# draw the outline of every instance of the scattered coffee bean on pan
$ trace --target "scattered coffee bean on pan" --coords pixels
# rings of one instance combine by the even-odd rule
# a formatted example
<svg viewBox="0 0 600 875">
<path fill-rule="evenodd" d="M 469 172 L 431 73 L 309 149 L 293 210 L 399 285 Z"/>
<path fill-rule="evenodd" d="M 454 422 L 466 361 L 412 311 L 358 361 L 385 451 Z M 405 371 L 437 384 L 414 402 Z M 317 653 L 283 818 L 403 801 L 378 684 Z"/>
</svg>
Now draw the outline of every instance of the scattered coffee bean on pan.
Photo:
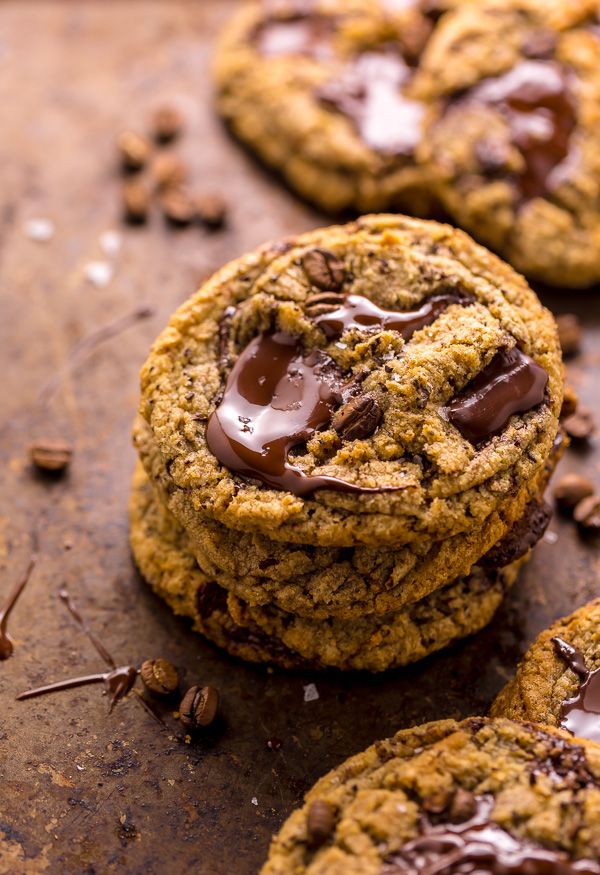
<svg viewBox="0 0 600 875">
<path fill-rule="evenodd" d="M 124 131 L 119 135 L 117 143 L 123 168 L 129 171 L 137 171 L 144 167 L 147 162 L 150 155 L 150 145 L 147 139 L 132 131 Z"/>
<path fill-rule="evenodd" d="M 564 356 L 571 356 L 576 354 L 580 351 L 582 335 L 582 330 L 580 322 L 578 318 L 575 314 L 563 314 L 556 317 L 556 322 L 558 330 L 560 344 Z"/>
<path fill-rule="evenodd" d="M 228 208 L 227 202 L 223 196 L 217 193 L 207 193 L 197 197 L 196 201 L 196 205 L 198 217 L 203 224 L 212 229 L 216 229 L 222 227 L 225 223 L 227 218 Z"/>
<path fill-rule="evenodd" d="M 571 473 L 564 476 L 557 481 L 554 487 L 554 496 L 559 506 L 565 509 L 572 509 L 584 499 L 594 494 L 595 489 L 593 483 L 587 478 L 575 473 Z"/>
<path fill-rule="evenodd" d="M 147 217 L 150 205 L 150 196 L 146 184 L 138 179 L 126 180 L 123 189 L 123 211 L 124 217 L 128 222 L 136 224 L 144 222 Z"/>
<path fill-rule="evenodd" d="M 192 732 L 198 729 L 208 727 L 214 720 L 218 711 L 219 697 L 218 691 L 212 686 L 199 687 L 194 685 L 187 692 L 180 705 L 180 719 L 183 726 L 188 730 Z"/>
<path fill-rule="evenodd" d="M 29 447 L 29 452 L 31 460 L 36 467 L 46 471 L 59 472 L 65 470 L 69 464 L 71 460 L 73 450 L 71 444 L 62 440 L 42 440 L 34 443 Z"/>
<path fill-rule="evenodd" d="M 156 185 L 160 189 L 165 189 L 171 186 L 179 186 L 185 181 L 188 175 L 187 169 L 178 157 L 168 152 L 160 152 L 153 159 L 150 168 L 151 175 Z"/>
<path fill-rule="evenodd" d="M 190 224 L 195 218 L 197 213 L 195 204 L 192 196 L 186 187 L 182 186 L 173 187 L 168 188 L 161 194 L 160 201 L 161 208 L 166 219 L 172 224 L 176 226 L 185 226 Z"/>
<path fill-rule="evenodd" d="M 140 673 L 143 683 L 149 691 L 157 695 L 170 695 L 178 688 L 178 678 L 177 671 L 171 663 L 164 659 L 156 659 L 154 660 L 146 660 L 142 665 L 140 669 Z"/>
<path fill-rule="evenodd" d="M 582 441 L 588 439 L 593 433 L 595 429 L 594 417 L 592 411 L 587 407 L 579 405 L 575 413 L 563 420 L 563 426 L 569 437 L 576 441 Z"/>
<path fill-rule="evenodd" d="M 162 105 L 156 109 L 151 120 L 151 127 L 153 136 L 156 141 L 160 143 L 164 143 L 169 142 L 178 137 L 184 127 L 183 118 L 180 112 L 174 107 L 170 105 Z"/>
<path fill-rule="evenodd" d="M 575 508 L 573 516 L 575 520 L 581 528 L 590 531 L 600 531 L 600 496 L 596 495 L 592 495 L 579 502 Z"/>
</svg>

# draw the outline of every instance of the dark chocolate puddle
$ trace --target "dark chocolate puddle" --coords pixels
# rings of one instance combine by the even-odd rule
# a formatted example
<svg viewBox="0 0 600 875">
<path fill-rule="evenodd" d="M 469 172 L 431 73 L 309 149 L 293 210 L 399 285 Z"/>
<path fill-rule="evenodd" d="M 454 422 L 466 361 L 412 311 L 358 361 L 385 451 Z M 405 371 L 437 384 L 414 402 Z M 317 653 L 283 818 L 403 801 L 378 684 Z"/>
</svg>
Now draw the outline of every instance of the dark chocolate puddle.
<svg viewBox="0 0 600 875">
<path fill-rule="evenodd" d="M 12 655 L 14 648 L 14 644 L 12 639 L 6 628 L 9 616 L 30 577 L 37 560 L 37 555 L 32 555 L 25 571 L 13 589 L 0 611 L 0 661 L 6 660 Z"/>
<path fill-rule="evenodd" d="M 450 422 L 457 427 L 463 436 L 474 446 L 478 446 L 494 435 L 502 432 L 512 414 L 528 412 L 544 400 L 548 376 L 547 371 L 515 346 L 511 351 L 499 351 L 487 367 L 476 376 L 444 409 Z"/>
<path fill-rule="evenodd" d="M 559 637 L 551 639 L 556 653 L 563 658 L 569 667 L 582 678 L 582 683 L 576 696 L 562 703 L 561 708 L 559 726 L 576 736 L 589 739 L 596 742 L 600 742 L 600 668 L 590 672 L 586 664 L 584 656 L 578 648 L 569 644 Z"/>
<path fill-rule="evenodd" d="M 103 683 L 106 691 L 110 698 L 109 709 L 110 715 L 116 703 L 131 691 L 139 673 L 138 669 L 130 665 L 118 666 L 114 659 L 90 628 L 67 590 L 63 589 L 59 594 L 78 624 L 92 642 L 102 658 L 109 667 L 109 671 L 102 673 L 91 674 L 67 679 L 25 691 L 17 696 L 17 700 L 23 700 L 54 692 L 83 686 L 95 683 Z M 133 690 L 138 700 L 149 714 L 163 726 L 165 725 L 161 718 L 148 704 L 137 691 Z"/>
<path fill-rule="evenodd" d="M 574 872 L 583 875 L 599 875 L 600 867 L 595 861 L 588 859 L 571 862 L 563 852 L 525 843 L 514 837 L 489 818 L 494 806 L 493 798 L 476 796 L 477 807 L 474 816 L 461 824 L 448 823 L 437 825 L 425 823 L 421 835 L 405 844 L 382 868 L 381 875 L 475 875 L 569 875 Z"/>
</svg>

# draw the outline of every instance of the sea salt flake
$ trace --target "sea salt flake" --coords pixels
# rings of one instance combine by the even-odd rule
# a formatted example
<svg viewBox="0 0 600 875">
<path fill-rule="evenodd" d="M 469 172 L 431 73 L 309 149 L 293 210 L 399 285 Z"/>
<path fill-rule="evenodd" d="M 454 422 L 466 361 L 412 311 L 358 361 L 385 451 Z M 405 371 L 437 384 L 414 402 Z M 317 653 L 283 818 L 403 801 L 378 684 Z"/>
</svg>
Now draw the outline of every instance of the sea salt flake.
<svg viewBox="0 0 600 875">
<path fill-rule="evenodd" d="M 315 684 L 311 683 L 303 686 L 304 692 L 304 702 L 309 702 L 314 701 L 319 699 L 319 694 Z"/>
<path fill-rule="evenodd" d="M 87 263 L 84 273 L 86 278 L 94 285 L 99 288 L 107 286 L 113 277 L 114 270 L 111 264 L 107 262 L 97 261 Z"/>
<path fill-rule="evenodd" d="M 122 235 L 118 232 L 114 230 L 108 230 L 99 235 L 99 246 L 107 257 L 115 257 L 119 252 L 122 245 Z"/>
<path fill-rule="evenodd" d="M 44 218 L 35 218 L 27 221 L 24 226 L 24 233 L 32 240 L 36 242 L 48 242 L 53 238 L 55 231 L 55 225 L 51 220 Z"/>
<path fill-rule="evenodd" d="M 548 531 L 544 534 L 543 539 L 544 541 L 550 544 L 555 544 L 558 540 L 558 534 L 552 531 Z"/>
<path fill-rule="evenodd" d="M 252 804 L 256 806 L 258 806 L 258 801 L 257 797 L 253 797 L 251 801 Z"/>
</svg>

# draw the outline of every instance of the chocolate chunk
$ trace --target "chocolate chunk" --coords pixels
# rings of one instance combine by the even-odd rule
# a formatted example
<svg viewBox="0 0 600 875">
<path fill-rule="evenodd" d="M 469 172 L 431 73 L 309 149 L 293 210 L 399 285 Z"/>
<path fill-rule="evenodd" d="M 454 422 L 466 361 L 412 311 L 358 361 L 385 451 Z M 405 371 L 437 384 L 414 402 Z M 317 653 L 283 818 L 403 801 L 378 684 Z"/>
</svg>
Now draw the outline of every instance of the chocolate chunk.
<svg viewBox="0 0 600 875">
<path fill-rule="evenodd" d="M 572 386 L 565 384 L 563 392 L 563 401 L 560 414 L 560 419 L 563 420 L 571 416 L 576 410 L 578 406 L 578 397 L 576 392 Z"/>
<path fill-rule="evenodd" d="M 515 523 L 506 536 L 486 553 L 478 563 L 487 569 L 498 569 L 510 564 L 523 556 L 540 540 L 547 528 L 552 517 L 552 509 L 547 503 L 534 500 L 528 504 L 522 517 Z"/>
<path fill-rule="evenodd" d="M 345 278 L 345 268 L 343 262 L 333 253 L 326 250 L 314 249 L 304 254 L 302 258 L 302 265 L 308 278 L 313 285 L 324 291 L 338 291 L 343 285 Z"/>
<path fill-rule="evenodd" d="M 375 432 L 382 418 L 382 411 L 376 399 L 368 395 L 355 397 L 337 412 L 332 421 L 332 426 L 340 437 L 344 440 L 350 441 L 368 438 Z"/>
<path fill-rule="evenodd" d="M 215 612 L 225 613 L 227 609 L 227 591 L 214 582 L 210 581 L 199 587 L 196 599 L 196 607 L 198 614 L 201 619 L 209 619 Z"/>
</svg>

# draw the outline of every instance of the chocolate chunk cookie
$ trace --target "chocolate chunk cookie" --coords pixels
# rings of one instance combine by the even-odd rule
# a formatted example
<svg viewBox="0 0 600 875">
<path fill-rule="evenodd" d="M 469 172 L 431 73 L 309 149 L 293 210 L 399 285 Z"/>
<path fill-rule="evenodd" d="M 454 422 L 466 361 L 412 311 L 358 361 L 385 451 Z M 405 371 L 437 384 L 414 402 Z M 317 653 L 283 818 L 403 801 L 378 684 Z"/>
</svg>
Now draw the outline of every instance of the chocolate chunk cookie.
<svg viewBox="0 0 600 875">
<path fill-rule="evenodd" d="M 595 600 L 574 612 L 571 616 L 559 620 L 538 636 L 529 649 L 513 680 L 502 691 L 493 704 L 491 711 L 493 715 L 529 720 L 563 728 L 576 735 L 600 742 L 600 600 Z"/>
<path fill-rule="evenodd" d="M 477 568 L 419 602 L 395 613 L 349 620 L 336 619 L 328 623 L 303 619 L 284 612 L 272 605 L 254 608 L 227 592 L 198 569 L 187 534 L 156 497 L 143 468 L 139 464 L 134 477 L 130 506 L 132 551 L 141 573 L 155 591 L 178 614 L 190 617 L 196 630 L 227 651 L 248 661 L 271 662 L 286 668 L 325 667 L 379 671 L 416 661 L 477 631 L 489 622 L 505 593 L 515 580 L 519 563 L 491 572 Z"/>
<path fill-rule="evenodd" d="M 462 233 L 443 225 L 393 216 L 374 216 L 261 248 L 222 269 L 176 312 L 154 345 L 143 370 L 140 412 L 149 424 L 164 467 L 191 513 L 237 531 L 261 534 L 275 541 L 317 546 L 403 546 L 425 539 L 439 540 L 478 529 L 493 512 L 511 515 L 545 464 L 557 432 L 562 396 L 561 360 L 554 321 L 521 277 Z"/>
<path fill-rule="evenodd" d="M 218 109 L 232 131 L 266 163 L 278 170 L 293 189 L 328 212 L 338 213 L 349 208 L 361 212 L 393 208 L 424 216 L 437 207 L 425 172 L 414 159 L 422 134 L 426 106 L 410 95 L 415 66 L 434 26 L 435 13 L 425 14 L 419 3 L 384 8 L 374 0 L 266 0 L 244 4 L 226 26 L 217 51 L 215 70 Z"/>
<path fill-rule="evenodd" d="M 512 508 L 521 514 L 516 521 L 495 511 L 474 531 L 440 541 L 422 539 L 399 548 L 373 547 L 320 547 L 275 541 L 263 535 L 236 531 L 196 513 L 188 505 L 185 492 L 177 488 L 166 470 L 147 424 L 138 417 L 134 427 L 135 446 L 162 502 L 186 529 L 199 565 L 211 579 L 252 606 L 274 604 L 285 612 L 314 620 L 332 617 L 357 618 L 371 614 L 382 615 L 422 599 L 461 574 L 466 575 L 477 560 L 490 570 L 504 567 L 522 557 L 543 534 L 549 515 L 542 498 L 546 484 L 563 450 L 563 440 L 556 441 L 546 465 L 529 485 L 533 498 L 527 505 Z M 529 495 L 524 493 L 523 501 L 529 501 Z"/>
<path fill-rule="evenodd" d="M 600 151 L 596 148 L 600 126 L 600 32 L 596 3 L 585 0 L 569 3 L 528 0 L 488 0 L 474 4 L 465 4 L 443 18 L 427 45 L 414 84 L 416 93 L 434 105 L 418 153 L 430 170 L 439 195 L 452 217 L 528 276 L 552 285 L 588 286 L 600 280 Z"/>
<path fill-rule="evenodd" d="M 459 723 L 449 719 L 402 731 L 353 757 L 321 779 L 306 795 L 304 806 L 292 814 L 274 840 L 261 875 L 401 875 L 405 873 L 467 873 L 559 875 L 600 873 L 600 746 L 552 728 L 498 719 L 472 718 Z"/>
</svg>

